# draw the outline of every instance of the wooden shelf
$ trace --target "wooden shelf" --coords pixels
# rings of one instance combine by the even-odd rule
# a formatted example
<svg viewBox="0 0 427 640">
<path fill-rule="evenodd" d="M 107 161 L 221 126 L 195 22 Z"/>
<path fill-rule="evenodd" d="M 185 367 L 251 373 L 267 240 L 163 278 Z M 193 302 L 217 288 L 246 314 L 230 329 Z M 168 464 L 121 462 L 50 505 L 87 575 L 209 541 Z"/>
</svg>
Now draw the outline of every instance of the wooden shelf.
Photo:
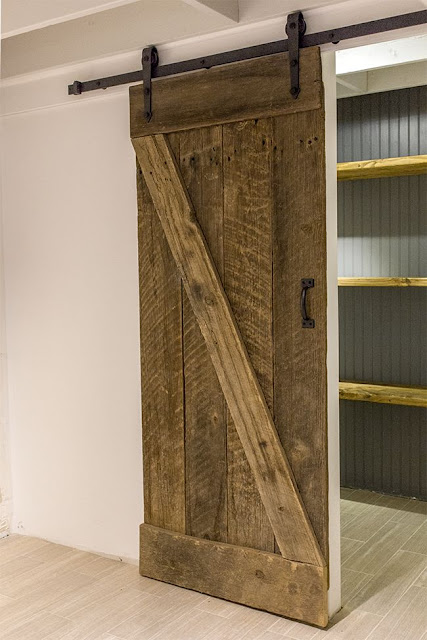
<svg viewBox="0 0 427 640">
<path fill-rule="evenodd" d="M 427 388 L 421 387 L 405 387 L 378 385 L 363 383 L 347 382 L 341 381 L 339 384 L 339 395 L 340 399 L 377 403 L 418 407 L 427 407 Z"/>
<path fill-rule="evenodd" d="M 427 278 L 411 277 L 340 277 L 338 280 L 338 285 L 344 287 L 427 287 Z"/>
<path fill-rule="evenodd" d="M 398 176 L 417 175 L 427 173 L 427 155 L 419 155 L 415 156 L 411 156 L 373 160 L 339 163 L 337 165 L 337 181 L 378 178 Z"/>
</svg>

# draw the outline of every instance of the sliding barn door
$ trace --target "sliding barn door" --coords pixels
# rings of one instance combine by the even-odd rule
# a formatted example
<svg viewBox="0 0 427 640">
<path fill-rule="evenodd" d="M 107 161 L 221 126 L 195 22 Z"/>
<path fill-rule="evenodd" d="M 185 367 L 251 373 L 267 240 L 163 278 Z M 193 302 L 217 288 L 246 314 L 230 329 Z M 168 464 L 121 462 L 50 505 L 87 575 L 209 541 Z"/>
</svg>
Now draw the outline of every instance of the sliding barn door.
<svg viewBox="0 0 427 640">
<path fill-rule="evenodd" d="M 144 522 L 141 526 L 140 572 L 146 576 L 321 626 L 327 624 L 328 540 L 326 390 L 326 268 L 324 118 L 320 55 L 316 48 L 301 51 L 301 93 L 296 101 L 290 94 L 287 53 L 153 81 L 152 94 L 153 117 L 148 124 L 144 118 L 142 85 L 130 89 L 132 141 L 137 154 L 144 492 Z M 313 279 L 315 285 L 307 290 L 305 279 Z"/>
</svg>

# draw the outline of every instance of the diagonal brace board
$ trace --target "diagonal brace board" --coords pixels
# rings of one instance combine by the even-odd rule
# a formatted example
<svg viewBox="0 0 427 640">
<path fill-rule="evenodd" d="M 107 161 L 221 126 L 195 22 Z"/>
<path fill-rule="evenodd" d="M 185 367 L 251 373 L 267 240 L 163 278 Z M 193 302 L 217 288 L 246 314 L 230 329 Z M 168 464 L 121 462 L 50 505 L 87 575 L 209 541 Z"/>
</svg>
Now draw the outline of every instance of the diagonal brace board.
<svg viewBox="0 0 427 640">
<path fill-rule="evenodd" d="M 290 466 L 280 441 L 270 412 L 249 358 L 228 300 L 198 222 L 174 156 L 164 134 L 132 139 L 136 155 L 171 251 L 181 275 L 189 299 L 198 322 L 236 428 L 282 555 L 290 560 L 324 567 L 325 562 L 302 501 Z"/>
</svg>

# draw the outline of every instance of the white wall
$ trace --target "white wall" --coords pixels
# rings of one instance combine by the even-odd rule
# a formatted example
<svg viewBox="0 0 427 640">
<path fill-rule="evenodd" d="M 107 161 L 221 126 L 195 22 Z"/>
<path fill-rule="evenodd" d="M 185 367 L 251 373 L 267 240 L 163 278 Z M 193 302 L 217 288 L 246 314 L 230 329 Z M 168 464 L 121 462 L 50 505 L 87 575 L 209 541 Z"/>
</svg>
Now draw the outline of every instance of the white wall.
<svg viewBox="0 0 427 640">
<path fill-rule="evenodd" d="M 8 399 L 6 345 L 5 318 L 4 291 L 3 233 L 2 214 L 1 187 L 0 181 L 0 537 L 7 535 L 10 530 L 10 525 L 12 510 L 12 501 L 11 496 L 12 492 L 10 466 L 10 447 L 8 429 Z M 0 128 L 0 149 L 2 144 L 2 133 Z M 2 25 L 2 16 L 0 10 L 0 32 Z M 0 67 L 1 65 L 1 47 L 0 49 Z M 1 175 L 1 159 L 0 161 L 0 177 Z"/>
<path fill-rule="evenodd" d="M 7 535 L 10 529 L 12 510 L 12 491 L 11 482 L 10 459 L 9 427 L 8 418 L 8 396 L 7 373 L 5 318 L 4 291 L 4 266 L 2 246 L 3 245 L 2 230 L 2 215 L 1 198 L 0 200 L 0 537 Z M 0 185 L 0 199 L 1 197 L 1 183 Z"/>
<path fill-rule="evenodd" d="M 135 173 L 134 155 L 128 136 L 128 101 L 125 93 L 103 98 L 6 117 L 3 123 L 3 177 L 4 245 L 11 424 L 11 450 L 14 496 L 13 530 L 78 547 L 124 557 L 137 558 L 138 525 L 142 519 L 142 487 L 139 382 L 138 296 Z"/>
</svg>

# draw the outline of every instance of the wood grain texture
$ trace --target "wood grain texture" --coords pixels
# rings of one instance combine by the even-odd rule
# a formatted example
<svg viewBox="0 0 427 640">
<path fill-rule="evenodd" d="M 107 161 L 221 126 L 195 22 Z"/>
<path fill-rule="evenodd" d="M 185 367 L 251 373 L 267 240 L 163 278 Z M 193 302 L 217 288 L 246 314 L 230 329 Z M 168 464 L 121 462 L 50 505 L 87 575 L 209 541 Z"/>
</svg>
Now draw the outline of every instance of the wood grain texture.
<svg viewBox="0 0 427 640">
<path fill-rule="evenodd" d="M 133 139 L 137 157 L 172 253 L 180 271 L 191 304 L 198 321 L 232 417 L 250 465 L 282 555 L 288 559 L 323 566 L 325 562 L 308 518 L 292 472 L 276 431 L 270 412 L 248 356 L 228 301 L 208 249 L 172 153 L 164 135 Z M 314 489 L 319 490 L 319 481 Z"/>
<path fill-rule="evenodd" d="M 407 287 L 411 286 L 420 287 L 427 287 L 427 278 L 413 277 L 340 277 L 338 280 L 338 286 L 373 287 Z"/>
<path fill-rule="evenodd" d="M 140 571 L 142 575 L 213 595 L 249 606 L 285 616 L 290 616 L 322 627 L 327 625 L 327 605 L 326 568 L 300 563 L 293 563 L 276 554 L 196 538 L 162 530 L 149 525 L 142 524 L 140 528 L 141 559 L 140 564 Z"/>
<path fill-rule="evenodd" d="M 339 386 L 339 395 L 340 399 L 347 400 L 368 402 L 419 407 L 427 407 L 427 388 L 423 387 L 410 387 L 396 386 L 378 385 L 366 383 L 340 381 Z"/>
<path fill-rule="evenodd" d="M 274 366 L 274 412 L 277 431 L 286 452 L 303 500 L 324 556 L 328 555 L 328 491 L 327 444 L 326 297 L 326 220 L 324 142 L 324 114 L 321 110 L 279 117 L 274 120 L 273 170 L 274 206 L 274 267 L 273 300 Z M 302 329 L 300 308 L 301 278 L 313 277 L 316 285 L 307 294 L 308 315 L 315 320 L 315 329 Z"/>
<path fill-rule="evenodd" d="M 224 219 L 225 289 L 250 359 L 271 413 L 273 408 L 273 361 L 272 312 L 272 245 L 271 222 L 271 147 L 272 119 L 261 119 L 229 124 L 223 126 L 224 184 Z M 228 477 L 228 543 L 274 552 L 274 535 L 245 453 L 230 415 L 229 414 L 227 455 Z"/>
<path fill-rule="evenodd" d="M 409 156 L 362 161 L 337 163 L 337 177 L 338 181 L 379 178 L 397 176 L 418 175 L 427 173 L 427 155 L 419 155 L 415 156 Z"/>
<path fill-rule="evenodd" d="M 322 92 L 320 52 L 317 47 L 303 49 L 300 53 L 300 76 L 301 92 L 297 101 L 289 94 L 289 62 L 287 53 L 277 54 L 271 56 L 224 65 L 183 75 L 154 79 L 152 85 L 152 94 L 153 116 L 150 122 L 146 122 L 143 113 L 143 84 L 130 88 L 130 100 L 131 116 L 130 125 L 131 137 L 137 137 L 159 133 L 164 133 L 250 119 L 320 108 Z"/>
<path fill-rule="evenodd" d="M 192 308 L 184 290 L 183 300 L 184 363 L 185 381 L 186 485 L 186 533 L 198 537 L 227 542 L 227 499 L 226 404 L 218 379 Z M 209 248 L 219 274 L 223 274 L 223 183 L 222 160 L 222 127 L 209 127 L 180 133 L 180 164 L 181 172 L 196 212 L 197 219 Z"/>
<path fill-rule="evenodd" d="M 139 169 L 137 173 L 138 202 L 139 279 L 140 285 L 140 325 L 142 404 L 142 425 L 144 456 L 144 518 L 146 522 L 173 530 L 185 532 L 185 470 L 182 341 L 181 300 L 181 281 L 149 193 Z"/>
</svg>

